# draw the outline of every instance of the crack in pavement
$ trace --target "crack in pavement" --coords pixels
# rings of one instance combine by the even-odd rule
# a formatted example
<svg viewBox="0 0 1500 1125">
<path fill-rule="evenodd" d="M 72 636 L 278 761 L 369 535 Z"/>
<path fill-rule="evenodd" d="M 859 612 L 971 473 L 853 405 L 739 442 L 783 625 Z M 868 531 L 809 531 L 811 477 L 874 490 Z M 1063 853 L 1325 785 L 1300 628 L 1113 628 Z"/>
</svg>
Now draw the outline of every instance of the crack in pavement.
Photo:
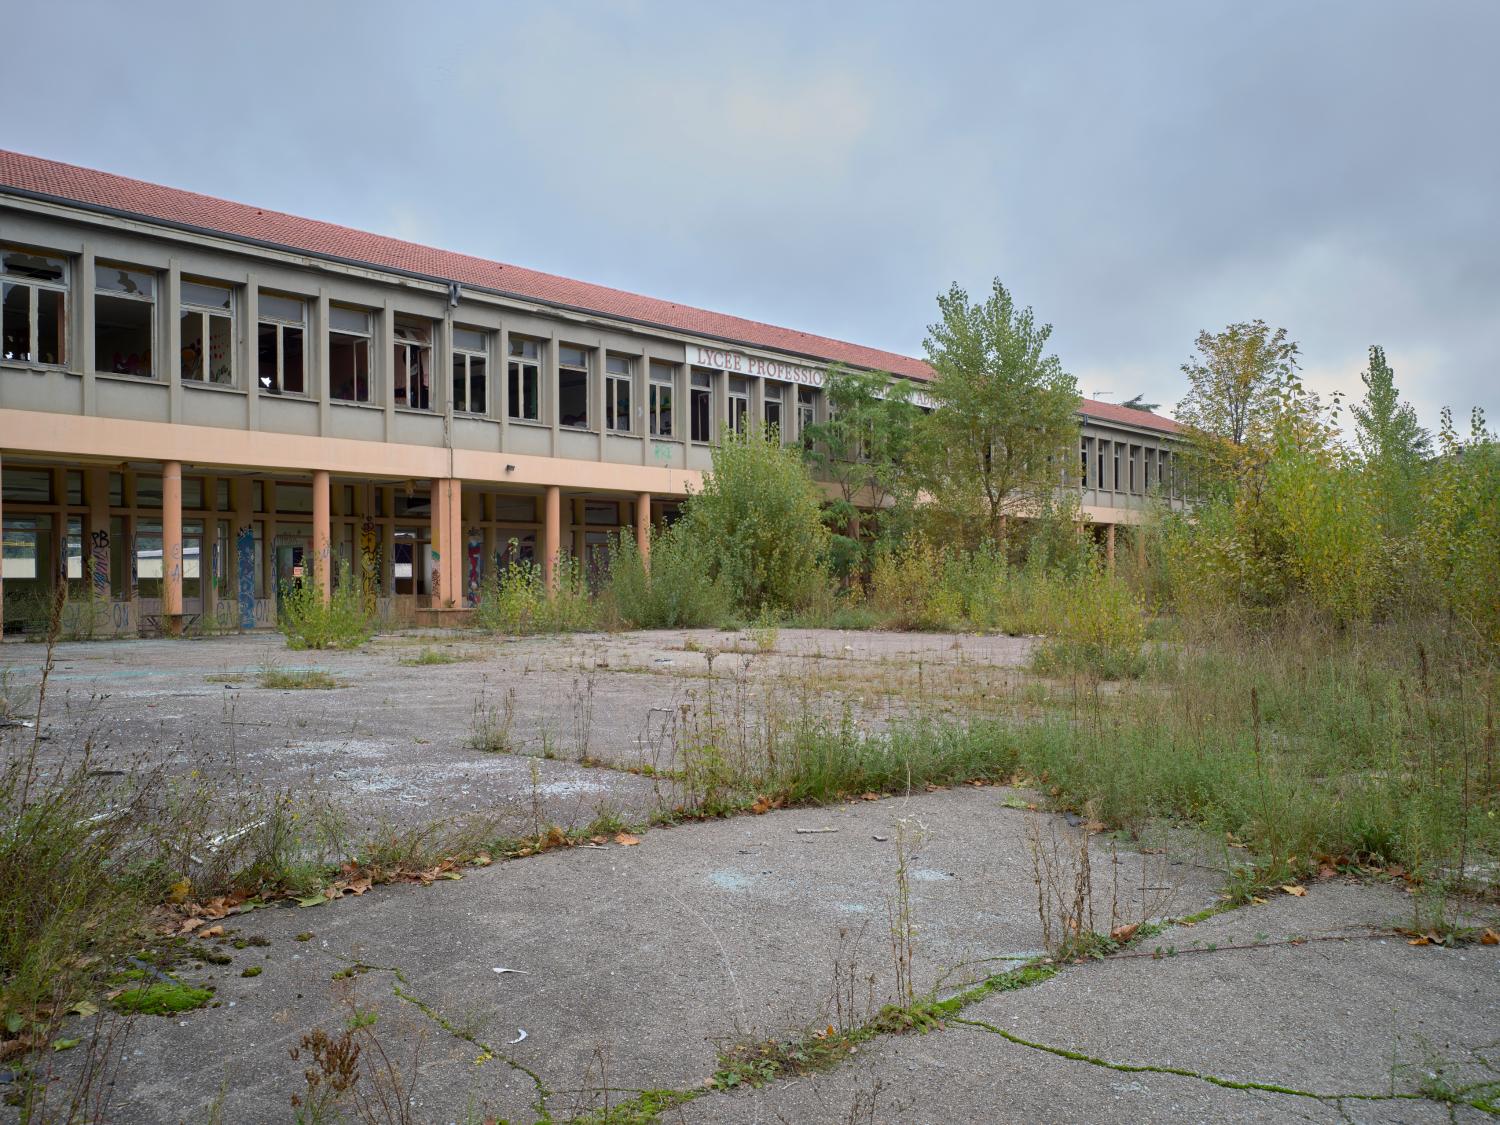
<svg viewBox="0 0 1500 1125">
<path fill-rule="evenodd" d="M 472 1033 L 456 1026 L 432 1005 L 410 992 L 411 985 L 400 967 L 376 965 L 330 951 L 331 956 L 345 963 L 357 972 L 387 972 L 393 975 L 398 983 L 392 987 L 393 996 L 414 1007 L 433 1023 L 456 1038 L 468 1042 L 493 1059 L 499 1060 L 530 1079 L 536 1089 L 536 1099 L 534 1105 L 540 1121 L 545 1122 L 553 1120 L 546 1104 L 553 1093 L 538 1073 L 499 1049 L 484 1042 Z"/>
</svg>

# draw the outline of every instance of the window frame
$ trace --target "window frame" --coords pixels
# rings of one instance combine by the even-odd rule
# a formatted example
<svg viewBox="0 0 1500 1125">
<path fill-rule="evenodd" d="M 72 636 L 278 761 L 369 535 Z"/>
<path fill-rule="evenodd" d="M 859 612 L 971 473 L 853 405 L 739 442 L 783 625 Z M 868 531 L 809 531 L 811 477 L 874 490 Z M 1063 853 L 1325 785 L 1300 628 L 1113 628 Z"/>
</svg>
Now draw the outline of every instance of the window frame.
<svg viewBox="0 0 1500 1125">
<path fill-rule="evenodd" d="M 786 384 L 768 380 L 762 383 L 762 423 L 768 435 L 774 426 L 779 436 L 784 430 L 784 416 L 786 405 Z M 771 407 L 775 408 L 776 416 L 774 421 L 771 417 Z"/>
<path fill-rule="evenodd" d="M 289 395 L 306 397 L 308 393 L 308 375 L 307 352 L 309 300 L 304 297 L 272 290 L 259 290 L 257 296 L 256 337 L 256 385 L 260 393 L 281 396 Z M 301 354 L 300 389 L 293 390 L 286 387 L 286 333 L 288 329 L 296 330 L 301 336 Z M 266 384 L 260 370 L 260 329 L 268 326 L 275 329 L 275 383 Z M 293 321 L 275 313 L 266 312 L 265 297 L 297 302 L 301 310 L 301 320 Z"/>
<path fill-rule="evenodd" d="M 4 287 L 26 288 L 27 292 L 27 331 L 28 351 L 25 356 L 5 356 L 3 352 L 3 334 L 0 334 L 0 359 L 7 363 L 28 364 L 51 368 L 66 368 L 71 334 L 68 317 L 72 276 L 72 257 L 64 253 L 37 249 L 17 244 L 0 244 L 0 333 L 5 317 L 3 302 Z M 56 293 L 58 298 L 57 322 L 59 327 L 58 349 L 60 357 L 54 361 L 43 360 L 39 337 L 40 323 L 40 295 L 42 291 Z M 33 255 L 40 258 L 57 261 L 61 267 L 62 276 L 60 281 L 6 273 L 3 255 L 12 252 Z"/>
<path fill-rule="evenodd" d="M 398 314 L 392 325 L 392 366 L 391 370 L 392 394 L 396 409 L 408 410 L 431 414 L 437 407 L 433 404 L 434 390 L 432 375 L 434 327 L 432 319 Z M 413 404 L 413 362 L 417 364 L 417 374 L 425 376 L 426 404 Z M 416 333 L 425 330 L 426 334 L 425 342 L 417 336 L 405 337 L 402 332 Z"/>
<path fill-rule="evenodd" d="M 698 444 L 711 444 L 714 437 L 714 412 L 712 408 L 713 386 L 713 373 L 711 369 L 691 368 L 689 375 L 689 441 Z M 701 415 L 701 428 L 699 402 L 703 403 Z M 703 432 L 703 436 L 699 436 L 700 427 Z"/>
<path fill-rule="evenodd" d="M 728 432 L 743 436 L 748 432 L 751 396 L 750 378 L 746 376 L 729 375 L 726 387 L 726 414 L 725 419 Z"/>
<path fill-rule="evenodd" d="M 160 332 L 158 304 L 156 292 L 160 282 L 160 272 L 154 269 L 106 259 L 95 259 L 95 278 L 92 290 L 94 304 L 95 374 L 120 375 L 159 382 L 156 363 L 156 346 Z M 98 314 L 100 298 L 144 304 L 150 311 L 148 317 L 148 359 L 145 372 L 102 368 L 98 338 L 100 319 Z M 127 291 L 99 287 L 99 273 L 100 269 L 117 271 L 123 274 L 139 274 L 150 280 L 151 286 L 150 294 L 145 296 Z"/>
<path fill-rule="evenodd" d="M 558 343 L 557 376 L 555 387 L 555 409 L 558 425 L 564 428 L 585 431 L 591 430 L 590 421 L 591 349 L 580 345 Z M 583 387 L 583 413 L 581 422 L 568 422 L 563 419 L 563 382 L 565 375 L 570 379 L 577 379 L 581 374 Z M 564 356 L 571 352 L 576 353 L 579 358 L 579 362 L 564 362 Z"/>
<path fill-rule="evenodd" d="M 674 439 L 675 392 L 677 373 L 677 365 L 661 361 L 650 361 L 648 369 L 648 431 L 652 438 Z"/>
<path fill-rule="evenodd" d="M 616 353 L 606 353 L 605 372 L 605 428 L 610 432 L 622 434 L 633 434 L 632 404 L 634 377 L 634 368 L 632 357 Z M 613 369 L 614 364 L 622 365 L 623 370 Z M 623 411 L 620 395 L 623 390 Z"/>
<path fill-rule="evenodd" d="M 199 359 L 199 375 L 195 377 L 189 375 L 181 355 L 187 339 L 180 332 L 178 361 L 180 377 L 197 385 L 227 387 L 237 387 L 235 355 L 237 350 L 235 329 L 237 301 L 237 287 L 231 283 L 204 278 L 186 276 L 179 279 L 179 326 L 191 316 L 198 317 L 200 340 L 210 340 L 210 317 L 220 317 L 227 319 L 229 327 L 228 366 L 228 378 L 223 380 L 213 377 L 203 359 Z M 187 285 L 199 285 L 224 290 L 228 298 L 227 308 L 217 308 L 186 298 Z"/>
<path fill-rule="evenodd" d="M 488 417 L 492 398 L 489 393 L 489 353 L 490 333 L 483 329 L 455 325 L 453 331 L 452 355 L 454 384 L 451 392 L 454 412 L 477 417 Z M 480 409 L 472 409 L 473 391 L 476 379 L 483 385 L 482 397 L 485 405 Z M 479 338 L 479 345 L 460 344 L 459 333 L 472 333 Z M 463 367 L 462 385 L 464 393 L 461 403 L 458 395 L 459 371 L 460 363 Z M 476 360 L 481 366 L 481 371 L 476 375 L 474 368 Z"/>
<path fill-rule="evenodd" d="M 544 350 L 545 342 L 539 338 L 520 335 L 510 335 L 506 367 L 507 387 L 507 418 L 513 421 L 541 423 L 541 371 L 545 354 Z M 529 414 L 524 413 L 526 388 L 529 382 L 533 412 Z M 526 345 L 531 345 L 535 351 L 530 355 L 526 354 Z"/>
<path fill-rule="evenodd" d="M 375 381 L 373 371 L 374 339 L 373 314 L 370 309 L 356 306 L 330 303 L 328 321 L 325 332 L 328 342 L 329 368 L 326 381 L 329 401 L 346 404 L 367 405 L 375 403 Z M 358 396 L 360 377 L 357 363 L 352 376 L 355 394 L 353 398 L 334 394 L 333 367 L 334 336 L 344 336 L 363 344 L 365 397 Z M 356 313 L 365 317 L 366 328 L 363 332 L 344 327 L 334 328 L 334 313 L 339 311 Z"/>
</svg>

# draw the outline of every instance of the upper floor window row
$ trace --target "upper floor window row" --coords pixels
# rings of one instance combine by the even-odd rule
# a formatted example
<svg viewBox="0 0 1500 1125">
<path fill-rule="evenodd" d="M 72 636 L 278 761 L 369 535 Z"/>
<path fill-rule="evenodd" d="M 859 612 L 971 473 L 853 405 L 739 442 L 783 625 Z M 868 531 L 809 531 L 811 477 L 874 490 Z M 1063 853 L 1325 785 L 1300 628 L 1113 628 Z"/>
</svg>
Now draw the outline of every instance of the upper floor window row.
<svg viewBox="0 0 1500 1125">
<path fill-rule="evenodd" d="M 4 292 L 0 305 L 0 336 L 3 340 L 3 358 L 11 361 L 61 365 L 67 361 L 67 291 L 70 265 L 65 257 L 14 247 L 0 247 L 0 289 Z"/>
</svg>

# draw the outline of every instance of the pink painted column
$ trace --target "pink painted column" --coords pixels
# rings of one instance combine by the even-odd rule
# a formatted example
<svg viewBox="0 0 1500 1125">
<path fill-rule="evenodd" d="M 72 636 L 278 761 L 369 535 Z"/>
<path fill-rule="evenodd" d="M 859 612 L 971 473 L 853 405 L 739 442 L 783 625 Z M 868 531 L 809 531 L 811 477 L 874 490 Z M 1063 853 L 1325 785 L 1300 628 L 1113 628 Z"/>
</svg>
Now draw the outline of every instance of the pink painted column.
<svg viewBox="0 0 1500 1125">
<path fill-rule="evenodd" d="M 183 608 L 182 480 L 182 464 L 176 460 L 163 463 L 162 478 L 162 559 L 163 575 L 162 614 L 164 628 L 173 633 L 180 631 Z"/>
<path fill-rule="evenodd" d="M 331 601 L 332 577 L 330 514 L 330 476 L 328 470 L 314 470 L 312 481 L 313 530 L 312 543 L 313 558 L 312 563 L 314 580 L 319 590 L 322 602 L 326 605 Z"/>
<path fill-rule="evenodd" d="M 560 543 L 561 498 L 560 487 L 555 485 L 545 487 L 542 556 L 542 566 L 544 583 L 550 595 L 555 589 L 556 565 Z"/>
<path fill-rule="evenodd" d="M 651 495 L 648 491 L 637 494 L 635 505 L 635 530 L 637 546 L 644 565 L 649 570 L 650 561 Z"/>
</svg>

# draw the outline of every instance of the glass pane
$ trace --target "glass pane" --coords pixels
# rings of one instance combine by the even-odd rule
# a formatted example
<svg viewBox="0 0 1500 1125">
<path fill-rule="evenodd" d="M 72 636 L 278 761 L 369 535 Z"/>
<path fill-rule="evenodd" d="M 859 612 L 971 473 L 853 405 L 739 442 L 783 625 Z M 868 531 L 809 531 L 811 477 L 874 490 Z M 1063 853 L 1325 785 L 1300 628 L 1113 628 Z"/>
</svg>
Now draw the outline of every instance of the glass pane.
<svg viewBox="0 0 1500 1125">
<path fill-rule="evenodd" d="M 695 369 L 692 373 L 691 380 L 694 387 L 708 388 L 711 387 L 711 373 Z"/>
<path fill-rule="evenodd" d="M 467 357 L 455 353 L 452 364 L 452 403 L 454 411 L 468 411 L 467 381 Z"/>
<path fill-rule="evenodd" d="M 650 369 L 650 377 L 652 381 L 659 382 L 669 383 L 673 380 L 674 369 L 671 365 L 659 363 L 652 363 Z"/>
<path fill-rule="evenodd" d="M 99 263 L 96 267 L 96 288 L 100 290 L 130 294 L 138 297 L 151 298 L 154 294 L 154 276 L 148 272 Z"/>
<path fill-rule="evenodd" d="M 286 326 L 281 329 L 282 342 L 282 389 L 289 393 L 305 394 L 304 369 L 304 332 L 302 328 Z"/>
<path fill-rule="evenodd" d="M 510 337 L 510 354 L 517 357 L 537 360 L 540 356 L 540 349 L 538 341 L 517 337 Z"/>
<path fill-rule="evenodd" d="M 472 351 L 484 351 L 486 347 L 485 333 L 481 331 L 456 327 L 453 331 L 454 339 L 454 347 Z"/>
<path fill-rule="evenodd" d="M 628 375 L 631 370 L 631 362 L 628 357 L 612 355 L 607 355 L 606 370 L 611 373 L 622 374 Z"/>
<path fill-rule="evenodd" d="M 539 403 L 539 373 L 535 367 L 526 366 L 523 381 L 523 417 L 528 420 L 539 420 L 540 416 Z"/>
<path fill-rule="evenodd" d="M 60 282 L 66 279 L 66 259 L 61 256 L 48 255 L 15 248 L 7 248 L 0 252 L 0 271 L 10 276 L 36 280 Z"/>
<path fill-rule="evenodd" d="M 5 359 L 24 361 L 32 359 L 32 346 L 30 324 L 30 302 L 32 287 L 24 285 L 8 283 L 3 285 L 3 302 L 0 306 L 0 318 L 3 322 L 3 354 Z"/>
<path fill-rule="evenodd" d="M 38 558 L 39 539 L 36 519 L 5 517 L 0 535 L 3 540 L 3 546 L 0 550 L 0 578 L 9 581 L 36 579 L 39 573 Z"/>
<path fill-rule="evenodd" d="M 231 308 L 232 291 L 229 286 L 184 280 L 181 284 L 181 300 L 183 304 L 189 304 L 209 308 L 227 310 Z"/>
<path fill-rule="evenodd" d="M 281 296 L 261 291 L 259 295 L 258 308 L 258 315 L 301 324 L 305 319 L 305 304 L 301 299 Z"/>
<path fill-rule="evenodd" d="M 278 376 L 277 349 L 278 329 L 276 325 L 261 323 L 257 329 L 258 380 L 261 387 L 274 393 L 281 389 Z"/>
<path fill-rule="evenodd" d="M 95 299 L 95 341 L 96 369 L 102 372 L 146 376 L 152 376 L 153 305 L 147 302 L 112 296 L 98 295 Z"/>
<path fill-rule="evenodd" d="M 43 288 L 37 290 L 37 346 L 39 362 L 46 364 L 62 364 L 66 362 L 67 319 L 65 313 L 65 292 Z"/>
<path fill-rule="evenodd" d="M 588 423 L 587 396 L 588 379 L 585 373 L 565 369 L 560 372 L 558 382 L 558 420 L 561 425 L 573 427 L 586 427 Z"/>
<path fill-rule="evenodd" d="M 51 502 L 52 492 L 52 478 L 49 470 L 41 469 L 15 469 L 7 466 L 0 477 L 3 482 L 3 498 L 5 502 L 13 502 L 47 504 Z"/>
<path fill-rule="evenodd" d="M 584 349 L 567 346 L 560 346 L 558 354 L 559 364 L 563 366 L 585 367 L 587 363 Z"/>
<path fill-rule="evenodd" d="M 182 379 L 200 381 L 204 379 L 204 353 L 203 324 L 205 317 L 199 312 L 185 309 L 180 316 L 181 357 Z"/>
<path fill-rule="evenodd" d="M 729 382 L 729 390 L 731 394 L 748 394 L 748 380 L 743 376 L 731 376 Z"/>
<path fill-rule="evenodd" d="M 229 317 L 218 315 L 209 315 L 208 366 L 209 377 L 212 382 L 223 385 L 228 385 L 233 383 L 232 364 L 233 346 L 232 323 Z"/>
<path fill-rule="evenodd" d="M 135 499 L 136 506 L 161 508 L 162 503 L 162 479 L 159 475 L 151 476 L 140 474 L 136 476 Z"/>
<path fill-rule="evenodd" d="M 369 314 L 363 311 L 346 308 L 339 306 L 330 306 L 330 326 L 335 329 L 346 331 L 362 333 L 369 333 Z"/>
<path fill-rule="evenodd" d="M 473 413 L 482 414 L 487 412 L 487 363 L 483 356 L 474 356 L 469 358 L 470 391 L 468 409 Z"/>
<path fill-rule="evenodd" d="M 368 401 L 368 339 L 336 333 L 330 333 L 330 383 L 329 392 L 332 398 L 348 401 Z"/>
</svg>

